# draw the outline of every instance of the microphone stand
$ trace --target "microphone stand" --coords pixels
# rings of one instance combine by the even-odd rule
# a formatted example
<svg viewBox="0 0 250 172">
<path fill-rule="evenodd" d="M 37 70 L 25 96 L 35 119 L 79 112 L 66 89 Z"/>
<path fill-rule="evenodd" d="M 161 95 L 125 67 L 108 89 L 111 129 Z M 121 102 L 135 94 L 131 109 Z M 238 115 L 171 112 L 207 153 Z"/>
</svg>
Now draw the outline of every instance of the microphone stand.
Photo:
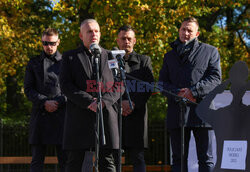
<svg viewBox="0 0 250 172">
<path fill-rule="evenodd" d="M 95 53 L 94 58 L 95 67 L 96 75 L 96 80 L 98 92 L 97 103 L 96 120 L 96 128 L 95 135 L 96 133 L 95 146 L 95 164 L 94 162 L 95 168 L 95 172 L 98 172 L 99 154 L 100 142 L 99 135 L 101 130 L 101 144 L 104 145 L 106 144 L 106 142 L 104 130 L 103 114 L 102 107 L 102 98 L 101 87 L 99 71 L 99 67 L 100 53 Z"/>
<path fill-rule="evenodd" d="M 143 83 L 148 86 L 153 87 L 166 93 L 167 94 L 175 97 L 179 105 L 180 109 L 180 118 L 181 136 L 181 172 L 184 172 L 184 164 L 185 158 L 184 160 L 185 146 L 185 141 L 184 143 L 185 135 L 185 121 L 184 116 L 187 103 L 193 104 L 194 105 L 198 105 L 198 104 L 184 97 L 179 96 L 169 91 L 164 89 L 157 86 L 153 86 L 153 85 L 143 81 L 139 79 L 128 74 L 125 75 L 128 77 L 128 78 L 136 80 Z"/>
<path fill-rule="evenodd" d="M 119 160 L 118 167 L 118 172 L 122 172 L 122 152 L 123 154 L 122 145 L 122 110 L 123 112 L 122 105 L 122 92 L 120 92 L 119 110 L 118 112 L 119 120 L 119 135 L 120 139 L 119 146 L 119 155 L 118 162 Z M 118 54 L 116 57 L 116 60 L 117 58 L 120 74 L 120 82 L 123 82 L 129 103 L 131 110 L 133 110 L 133 107 L 129 92 L 126 83 L 126 74 L 124 61 L 121 56 L 121 55 Z"/>
<path fill-rule="evenodd" d="M 180 119 L 181 135 L 181 172 L 184 172 L 185 164 L 184 166 L 185 161 L 184 157 L 185 151 L 185 121 L 184 116 L 187 103 L 187 99 L 182 97 L 183 98 L 178 98 L 177 101 L 179 105 L 180 109 Z"/>
</svg>

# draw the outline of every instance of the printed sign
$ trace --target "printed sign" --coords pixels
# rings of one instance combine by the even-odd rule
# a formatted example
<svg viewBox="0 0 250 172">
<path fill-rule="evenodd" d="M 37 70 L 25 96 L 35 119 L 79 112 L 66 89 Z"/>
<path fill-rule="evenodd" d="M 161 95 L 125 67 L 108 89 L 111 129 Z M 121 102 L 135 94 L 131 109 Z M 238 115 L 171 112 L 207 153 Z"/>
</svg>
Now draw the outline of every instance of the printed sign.
<svg viewBox="0 0 250 172">
<path fill-rule="evenodd" d="M 226 169 L 232 169 L 241 170 L 245 170 L 246 166 L 247 145 L 247 141 L 246 140 L 238 141 L 226 140 L 224 141 L 222 159 L 221 168 Z"/>
<path fill-rule="evenodd" d="M 111 59 L 113 60 L 108 60 L 109 69 L 117 68 L 118 70 L 118 64 L 116 59 Z"/>
</svg>

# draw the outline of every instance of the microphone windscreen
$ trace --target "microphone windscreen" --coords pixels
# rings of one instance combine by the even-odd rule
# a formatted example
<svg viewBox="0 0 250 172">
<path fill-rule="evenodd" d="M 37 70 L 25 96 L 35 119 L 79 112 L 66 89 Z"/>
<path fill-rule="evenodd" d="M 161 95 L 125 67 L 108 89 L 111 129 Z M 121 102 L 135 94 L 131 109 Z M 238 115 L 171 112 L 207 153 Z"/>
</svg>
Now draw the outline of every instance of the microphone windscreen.
<svg viewBox="0 0 250 172">
<path fill-rule="evenodd" d="M 125 50 L 112 50 L 111 53 L 114 58 L 124 58 L 122 57 L 126 54 Z M 114 48 L 115 48 L 115 47 L 114 46 Z"/>
<path fill-rule="evenodd" d="M 101 49 L 99 45 L 95 43 L 92 43 L 90 46 L 90 50 L 92 54 L 98 53 L 96 54 L 101 54 Z"/>
</svg>

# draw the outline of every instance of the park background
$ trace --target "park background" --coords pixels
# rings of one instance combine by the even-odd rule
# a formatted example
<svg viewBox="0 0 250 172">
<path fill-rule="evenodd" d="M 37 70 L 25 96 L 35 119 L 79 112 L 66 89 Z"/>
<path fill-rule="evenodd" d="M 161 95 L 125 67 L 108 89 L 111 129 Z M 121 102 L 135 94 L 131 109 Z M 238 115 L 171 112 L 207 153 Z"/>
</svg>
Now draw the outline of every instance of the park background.
<svg viewBox="0 0 250 172">
<path fill-rule="evenodd" d="M 135 48 L 135 52 L 150 56 L 152 60 L 153 70 L 155 81 L 158 81 L 159 71 L 162 65 L 164 54 L 171 50 L 170 43 L 174 41 L 178 36 L 178 29 L 184 17 L 193 16 L 198 19 L 200 26 L 199 30 L 200 32 L 199 40 L 217 47 L 221 57 L 221 63 L 223 79 L 227 78 L 229 69 L 236 61 L 241 60 L 246 62 L 250 68 L 249 47 L 249 27 L 250 9 L 248 0 L 138 0 L 25 0 L 0 0 L 0 110 L 0 122 L 1 126 L 0 139 L 0 156 L 26 156 L 30 155 L 29 148 L 27 144 L 27 129 L 30 115 L 31 104 L 24 95 L 23 80 L 26 66 L 29 59 L 42 51 L 41 34 L 44 29 L 48 27 L 54 27 L 59 30 L 61 42 L 58 50 L 62 53 L 68 50 L 76 48 L 80 43 L 79 34 L 80 22 L 87 18 L 95 18 L 101 26 L 101 40 L 100 45 L 107 49 L 117 46 L 116 41 L 118 27 L 128 23 L 135 29 L 137 41 Z M 155 90 L 156 93 L 152 95 L 148 103 L 149 111 L 149 144 L 156 149 L 148 149 L 146 158 L 147 164 L 165 164 L 169 159 L 164 155 L 166 152 L 166 140 L 165 136 L 166 132 L 164 128 L 167 105 L 167 100 Z M 19 150 L 17 144 L 18 144 L 21 150 Z"/>
</svg>

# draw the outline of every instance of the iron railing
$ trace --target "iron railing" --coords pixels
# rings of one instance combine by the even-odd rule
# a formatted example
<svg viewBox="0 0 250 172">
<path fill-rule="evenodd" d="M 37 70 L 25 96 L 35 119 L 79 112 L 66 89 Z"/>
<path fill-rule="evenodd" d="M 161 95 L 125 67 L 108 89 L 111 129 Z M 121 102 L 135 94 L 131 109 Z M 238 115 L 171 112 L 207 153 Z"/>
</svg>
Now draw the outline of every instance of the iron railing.
<svg viewBox="0 0 250 172">
<path fill-rule="evenodd" d="M 31 156 L 31 151 L 30 146 L 28 143 L 28 127 L 18 126 L 8 126 L 0 125 L 0 157 L 19 156 Z M 145 160 L 147 165 L 164 165 L 169 164 L 169 146 L 167 134 L 165 127 L 164 121 L 160 122 L 154 123 L 149 124 L 148 132 L 149 136 L 149 148 L 145 152 Z M 29 172 L 29 164 L 0 164 L 0 172 Z M 60 170 L 55 165 L 46 164 L 44 168 L 44 172 L 56 172 Z M 55 156 L 55 151 L 53 146 L 48 146 L 46 156 Z M 126 160 L 128 155 L 125 153 L 125 165 L 130 165 L 128 160 Z"/>
</svg>

